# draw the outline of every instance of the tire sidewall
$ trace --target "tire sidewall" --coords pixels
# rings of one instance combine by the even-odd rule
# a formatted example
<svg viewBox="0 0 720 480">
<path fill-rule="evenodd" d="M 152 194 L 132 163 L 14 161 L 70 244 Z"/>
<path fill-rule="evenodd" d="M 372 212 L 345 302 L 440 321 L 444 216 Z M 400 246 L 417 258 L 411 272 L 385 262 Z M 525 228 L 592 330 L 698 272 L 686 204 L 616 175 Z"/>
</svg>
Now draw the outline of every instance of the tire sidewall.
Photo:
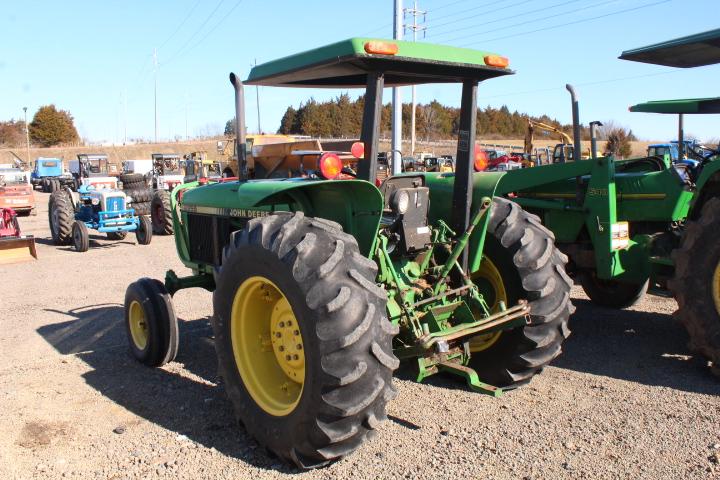
<svg viewBox="0 0 720 480">
<path fill-rule="evenodd" d="M 304 430 L 303 425 L 307 418 L 315 418 L 316 414 L 312 413 L 320 403 L 317 381 L 321 374 L 319 347 L 314 329 L 316 324 L 315 314 L 307 307 L 302 289 L 293 276 L 291 268 L 272 253 L 256 245 L 249 245 L 238 249 L 237 253 L 224 264 L 218 280 L 214 297 L 215 317 L 219 331 L 216 335 L 215 345 L 221 362 L 231 362 L 224 367 L 228 377 L 225 381 L 227 390 L 240 390 L 243 394 L 229 396 L 239 403 L 235 409 L 248 412 L 245 418 L 246 426 L 258 436 L 261 442 L 275 445 L 284 444 L 289 448 L 296 444 L 295 434 Z M 293 411 L 284 416 L 275 416 L 268 413 L 255 403 L 245 385 L 235 364 L 231 333 L 231 313 L 236 291 L 244 281 L 254 276 L 262 276 L 272 281 L 284 294 L 292 308 L 301 332 L 305 357 L 305 379 L 300 399 Z"/>
</svg>

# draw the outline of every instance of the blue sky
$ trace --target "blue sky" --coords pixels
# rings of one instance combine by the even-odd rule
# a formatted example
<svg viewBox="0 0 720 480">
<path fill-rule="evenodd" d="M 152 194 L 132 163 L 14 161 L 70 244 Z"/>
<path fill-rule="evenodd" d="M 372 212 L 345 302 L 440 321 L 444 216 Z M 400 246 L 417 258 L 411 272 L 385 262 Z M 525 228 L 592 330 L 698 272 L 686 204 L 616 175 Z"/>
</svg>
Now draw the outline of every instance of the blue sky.
<svg viewBox="0 0 720 480">
<path fill-rule="evenodd" d="M 233 116 L 233 93 L 227 77 L 231 70 L 245 77 L 255 59 L 259 63 L 352 36 L 392 37 L 393 0 L 333 1 L 206 0 L 30 1 L 4 3 L 0 17 L 5 47 L 0 55 L 0 119 L 21 118 L 26 105 L 30 116 L 42 104 L 53 103 L 72 112 L 81 135 L 91 141 L 122 141 L 126 124 L 128 137 L 154 138 L 152 52 L 158 50 L 158 119 L 160 140 L 186 135 L 186 120 L 190 137 L 220 128 Z M 510 109 L 537 115 L 544 113 L 570 123 L 569 97 L 563 86 L 572 82 L 580 93 L 581 121 L 610 120 L 631 128 L 639 137 L 658 141 L 676 137 L 676 119 L 672 116 L 628 113 L 627 107 L 640 101 L 720 95 L 720 65 L 689 69 L 675 69 L 618 60 L 620 51 L 718 27 L 719 0 L 419 0 L 418 8 L 426 11 L 426 41 L 493 51 L 509 57 L 516 75 L 487 81 L 479 87 L 478 106 L 506 104 Z M 260 88 L 261 124 L 263 131 L 275 131 L 287 106 L 298 104 L 312 96 L 323 99 L 338 95 L 342 91 L 264 88 Z M 703 139 L 720 138 L 720 116 L 689 116 L 685 131 Z M 418 101 L 427 102 L 434 98 L 447 105 L 458 105 L 460 89 L 452 86 L 418 86 Z M 249 129 L 257 130 L 255 90 L 247 91 Z M 410 88 L 403 92 L 403 101 L 410 102 Z M 389 89 L 383 98 L 391 100 Z"/>
</svg>

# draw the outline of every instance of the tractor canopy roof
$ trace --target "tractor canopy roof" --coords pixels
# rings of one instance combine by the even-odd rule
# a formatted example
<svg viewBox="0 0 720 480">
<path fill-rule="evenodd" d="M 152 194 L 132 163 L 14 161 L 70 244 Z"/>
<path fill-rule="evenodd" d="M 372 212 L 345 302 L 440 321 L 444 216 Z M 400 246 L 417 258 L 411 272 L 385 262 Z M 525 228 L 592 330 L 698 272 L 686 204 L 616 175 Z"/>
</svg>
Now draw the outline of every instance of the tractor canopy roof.
<svg viewBox="0 0 720 480">
<path fill-rule="evenodd" d="M 352 38 L 262 64 L 254 67 L 245 83 L 253 85 L 300 87 L 319 87 L 336 88 L 365 87 L 369 71 L 383 73 L 385 86 L 391 86 L 430 83 L 454 83 L 469 79 L 480 81 L 514 72 L 507 68 L 507 59 L 493 53 L 462 48 L 425 43 L 365 38 Z"/>
<path fill-rule="evenodd" d="M 712 98 L 685 99 L 673 100 L 650 101 L 632 106 L 628 109 L 632 112 L 661 113 L 668 114 L 720 114 L 720 97 Z"/>
<path fill-rule="evenodd" d="M 720 63 L 720 29 L 716 29 L 705 32 L 659 43 L 644 47 L 625 51 L 621 54 L 620 59 L 660 65 L 684 68 L 696 67 L 713 64 Z"/>
</svg>

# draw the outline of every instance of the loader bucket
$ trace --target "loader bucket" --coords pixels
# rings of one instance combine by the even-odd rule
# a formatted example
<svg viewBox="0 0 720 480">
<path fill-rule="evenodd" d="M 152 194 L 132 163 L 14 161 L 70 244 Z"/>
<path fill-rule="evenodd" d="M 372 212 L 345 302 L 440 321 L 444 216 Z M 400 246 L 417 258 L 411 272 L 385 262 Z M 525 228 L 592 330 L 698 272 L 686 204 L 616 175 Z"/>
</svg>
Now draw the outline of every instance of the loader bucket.
<svg viewBox="0 0 720 480">
<path fill-rule="evenodd" d="M 4 237 L 0 238 L 0 265 L 25 262 L 37 259 L 35 240 L 33 236 L 22 236 L 18 237 Z"/>
</svg>

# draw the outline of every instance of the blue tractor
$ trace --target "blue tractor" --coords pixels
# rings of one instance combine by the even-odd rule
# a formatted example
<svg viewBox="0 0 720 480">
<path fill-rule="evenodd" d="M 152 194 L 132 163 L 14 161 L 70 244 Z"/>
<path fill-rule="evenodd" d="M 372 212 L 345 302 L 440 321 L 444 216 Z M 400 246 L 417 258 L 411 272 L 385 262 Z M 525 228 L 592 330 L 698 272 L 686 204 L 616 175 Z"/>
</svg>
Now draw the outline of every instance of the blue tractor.
<svg viewBox="0 0 720 480">
<path fill-rule="evenodd" d="M 49 223 L 53 241 L 57 245 L 73 244 L 75 251 L 82 252 L 89 250 L 89 229 L 106 234 L 110 240 L 123 240 L 129 232 L 135 232 L 138 244 L 148 245 L 152 238 L 152 224 L 149 216 L 137 216 L 132 206 L 133 199 L 122 191 L 110 189 L 97 189 L 92 186 L 82 185 L 76 193 L 68 189 L 57 190 L 49 198 Z"/>
<path fill-rule="evenodd" d="M 76 183 L 72 175 L 64 171 L 62 159 L 55 158 L 39 157 L 35 161 L 33 170 L 31 174 L 31 182 L 34 187 L 40 186 L 43 192 L 50 193 L 60 190 L 65 187 L 76 189 Z"/>
</svg>

